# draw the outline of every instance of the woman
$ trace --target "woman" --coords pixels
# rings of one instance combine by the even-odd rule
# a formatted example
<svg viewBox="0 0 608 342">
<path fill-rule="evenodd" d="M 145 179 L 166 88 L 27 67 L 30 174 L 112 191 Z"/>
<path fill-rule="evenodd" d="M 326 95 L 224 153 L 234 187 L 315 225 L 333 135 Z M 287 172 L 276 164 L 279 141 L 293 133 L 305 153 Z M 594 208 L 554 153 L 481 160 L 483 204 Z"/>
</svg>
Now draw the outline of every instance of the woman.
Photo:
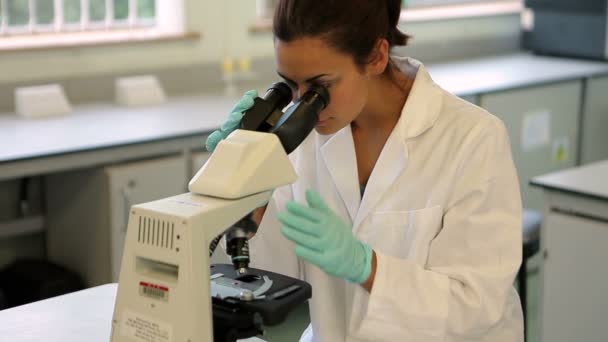
<svg viewBox="0 0 608 342">
<path fill-rule="evenodd" d="M 315 131 L 289 156 L 299 177 L 294 184 L 275 190 L 257 233 L 250 241 L 252 266 L 304 279 L 313 286 L 313 297 L 310 301 L 311 325 L 303 334 L 301 341 L 523 341 L 522 314 L 517 294 L 512 285 L 521 261 L 521 204 L 518 179 L 513 165 L 508 137 L 502 122 L 493 115 L 447 92 L 434 83 L 422 64 L 412 59 L 390 56 L 391 47 L 406 44 L 408 37 L 397 29 L 401 1 L 339 0 L 312 1 L 280 0 L 276 10 L 273 29 L 278 74 L 291 86 L 296 100 L 313 83 L 329 88 L 331 102 L 321 113 Z M 222 129 L 212 134 L 207 142 L 210 150 L 237 126 L 243 111 L 251 106 L 256 93 L 250 91 L 241 100 Z"/>
</svg>

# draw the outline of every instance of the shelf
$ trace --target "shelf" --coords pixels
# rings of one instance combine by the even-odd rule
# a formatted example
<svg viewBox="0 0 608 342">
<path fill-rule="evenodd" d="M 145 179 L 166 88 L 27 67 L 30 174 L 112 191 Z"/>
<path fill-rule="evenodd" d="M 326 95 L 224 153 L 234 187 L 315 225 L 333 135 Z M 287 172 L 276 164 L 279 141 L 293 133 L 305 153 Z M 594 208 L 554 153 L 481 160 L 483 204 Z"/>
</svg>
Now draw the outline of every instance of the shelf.
<svg viewBox="0 0 608 342">
<path fill-rule="evenodd" d="M 8 238 L 18 236 L 37 233 L 45 231 L 44 216 L 38 215 L 34 216 L 16 219 L 8 221 L 0 222 L 0 239 Z"/>
</svg>

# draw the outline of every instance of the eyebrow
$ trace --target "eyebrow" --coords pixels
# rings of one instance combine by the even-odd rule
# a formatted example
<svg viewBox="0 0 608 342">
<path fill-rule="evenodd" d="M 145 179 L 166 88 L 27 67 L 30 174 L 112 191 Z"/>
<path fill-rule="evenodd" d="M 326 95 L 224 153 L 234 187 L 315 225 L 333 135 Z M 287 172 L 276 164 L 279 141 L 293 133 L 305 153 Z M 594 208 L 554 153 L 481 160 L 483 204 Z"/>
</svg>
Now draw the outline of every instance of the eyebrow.
<svg viewBox="0 0 608 342">
<path fill-rule="evenodd" d="M 321 74 L 310 78 L 305 81 L 306 83 L 310 83 L 324 76 L 326 76 L 329 74 Z M 289 78 L 277 71 L 277 74 L 281 77 L 287 81 L 295 84 L 297 82 L 295 82 Z"/>
</svg>

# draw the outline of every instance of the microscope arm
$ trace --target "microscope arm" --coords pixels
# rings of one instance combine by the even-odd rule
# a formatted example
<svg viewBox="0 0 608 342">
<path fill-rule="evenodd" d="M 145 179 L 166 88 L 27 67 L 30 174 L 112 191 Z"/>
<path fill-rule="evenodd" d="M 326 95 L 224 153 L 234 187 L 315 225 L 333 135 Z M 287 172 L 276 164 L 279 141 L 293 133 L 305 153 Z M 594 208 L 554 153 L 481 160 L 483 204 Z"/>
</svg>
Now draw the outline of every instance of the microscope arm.
<svg viewBox="0 0 608 342">
<path fill-rule="evenodd" d="M 209 251 L 205 247 L 217 236 L 224 233 L 238 221 L 270 200 L 273 189 L 296 181 L 296 174 L 277 136 L 273 134 L 242 130 L 236 130 L 229 137 L 218 144 L 214 153 L 188 185 L 191 192 L 131 207 L 122 260 L 118 290 L 112 325 L 112 342 L 125 342 L 134 340 L 138 334 L 159 336 L 168 341 L 212 341 L 222 330 L 212 323 L 225 321 L 212 318 L 223 311 L 219 307 L 235 310 L 241 308 L 246 312 L 259 312 L 264 317 L 264 323 L 273 324 L 284 318 L 288 308 L 303 302 L 311 296 L 311 286 L 296 279 L 288 279 L 276 274 L 272 276 L 278 294 L 287 289 L 295 289 L 287 295 L 259 301 L 245 302 L 228 298 L 224 300 L 209 297 L 213 286 L 217 286 L 218 278 L 210 282 L 211 274 L 217 272 L 210 263 Z M 217 301 L 219 306 L 217 312 L 214 308 Z M 260 274 L 260 270 L 249 269 Z M 227 327 L 237 327 L 230 323 Z"/>
<path fill-rule="evenodd" d="M 198 194 L 228 199 L 235 199 L 240 198 L 263 191 L 268 191 L 280 186 L 292 183 L 296 179 L 296 175 L 279 138 L 276 134 L 242 130 L 236 130 L 225 139 L 219 143 L 211 157 L 193 178 L 189 185 L 191 191 Z M 235 270 L 240 274 L 248 273 L 249 257 L 248 239 L 256 232 L 264 210 L 255 207 L 243 217 L 239 217 L 235 224 L 226 231 L 226 250 L 231 257 Z M 222 237 L 218 236 L 210 242 L 210 256 Z M 254 213 L 258 222 L 253 219 Z"/>
</svg>

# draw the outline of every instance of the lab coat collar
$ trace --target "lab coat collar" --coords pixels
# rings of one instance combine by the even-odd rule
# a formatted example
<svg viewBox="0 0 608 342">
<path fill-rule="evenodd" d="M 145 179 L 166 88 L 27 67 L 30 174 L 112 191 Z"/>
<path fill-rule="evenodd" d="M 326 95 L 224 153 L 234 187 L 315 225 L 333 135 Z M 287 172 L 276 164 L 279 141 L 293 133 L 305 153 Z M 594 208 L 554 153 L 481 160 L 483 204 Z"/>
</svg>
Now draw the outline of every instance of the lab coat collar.
<svg viewBox="0 0 608 342">
<path fill-rule="evenodd" d="M 350 217 L 352 223 L 355 219 L 361 200 L 360 195 L 355 148 L 350 125 L 347 126 L 331 136 L 327 136 L 317 135 L 318 142 L 324 162 L 330 174 Z"/>
<path fill-rule="evenodd" d="M 438 118 L 441 110 L 443 97 L 443 91 L 432 79 L 430 75 L 422 63 L 412 58 L 393 56 L 392 59 L 398 68 L 403 72 L 407 74 L 411 74 L 415 73 L 415 80 L 407 100 L 404 106 L 396 128 L 400 131 L 402 138 L 406 140 L 417 137 L 432 127 Z"/>
<path fill-rule="evenodd" d="M 342 199 L 347 209 L 355 231 L 406 167 L 408 158 L 407 141 L 419 136 L 432 127 L 439 115 L 442 104 L 442 91 L 432 80 L 422 63 L 410 58 L 393 57 L 396 66 L 406 74 L 415 75 L 415 80 L 400 117 L 385 145 L 370 176 L 363 199 L 360 198 L 360 193 L 355 149 L 350 125 L 330 136 L 318 136 L 318 141 L 323 159 Z"/>
</svg>

